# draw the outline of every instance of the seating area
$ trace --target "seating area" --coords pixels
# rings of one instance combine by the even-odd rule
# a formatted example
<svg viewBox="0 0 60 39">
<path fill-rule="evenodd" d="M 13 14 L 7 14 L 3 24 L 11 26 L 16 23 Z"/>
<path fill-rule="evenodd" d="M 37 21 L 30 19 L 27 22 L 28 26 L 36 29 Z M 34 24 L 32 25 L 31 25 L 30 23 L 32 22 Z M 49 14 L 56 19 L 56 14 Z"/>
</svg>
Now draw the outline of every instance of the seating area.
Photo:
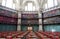
<svg viewBox="0 0 60 39">
<path fill-rule="evenodd" d="M 11 32 L 0 32 L 0 39 L 60 39 L 60 32 L 46 32 L 40 31 L 36 32 L 30 31 L 22 32 L 24 31 L 13 31 Z"/>
<path fill-rule="evenodd" d="M 39 38 L 44 39 L 59 39 L 60 38 L 59 33 L 60 35 L 60 32 L 42 32 L 38 31 L 40 32 L 36 32 L 36 34 Z"/>
<path fill-rule="evenodd" d="M 28 33 L 28 31 L 24 32 L 20 31 L 13 31 L 11 32 L 0 32 L 0 39 L 10 39 L 17 38 L 15 39 L 20 38 L 22 37 Z"/>
</svg>

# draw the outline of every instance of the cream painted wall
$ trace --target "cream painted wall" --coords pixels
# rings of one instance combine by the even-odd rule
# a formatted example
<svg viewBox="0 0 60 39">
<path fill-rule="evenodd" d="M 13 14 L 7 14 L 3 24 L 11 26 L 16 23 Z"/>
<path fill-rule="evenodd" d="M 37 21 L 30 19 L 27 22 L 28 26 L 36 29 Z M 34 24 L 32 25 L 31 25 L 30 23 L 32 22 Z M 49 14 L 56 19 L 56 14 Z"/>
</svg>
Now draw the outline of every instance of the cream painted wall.
<svg viewBox="0 0 60 39">
<path fill-rule="evenodd" d="M 60 0 L 56 0 L 58 1 L 59 8 L 60 6 Z"/>
<path fill-rule="evenodd" d="M 0 0 L 0 6 L 2 4 L 2 0 Z"/>
</svg>

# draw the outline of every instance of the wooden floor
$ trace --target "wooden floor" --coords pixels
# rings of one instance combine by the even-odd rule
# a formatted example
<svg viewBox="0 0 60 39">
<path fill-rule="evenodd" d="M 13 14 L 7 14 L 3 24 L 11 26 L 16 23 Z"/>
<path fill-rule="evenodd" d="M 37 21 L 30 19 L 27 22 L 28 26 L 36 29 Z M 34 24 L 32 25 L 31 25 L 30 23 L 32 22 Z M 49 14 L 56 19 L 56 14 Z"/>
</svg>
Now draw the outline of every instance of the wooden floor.
<svg viewBox="0 0 60 39">
<path fill-rule="evenodd" d="M 11 32 L 0 32 L 0 39 L 60 39 L 60 32 L 46 32 L 40 31 L 36 32 L 30 31 L 22 32 L 24 31 L 13 31 Z"/>
</svg>

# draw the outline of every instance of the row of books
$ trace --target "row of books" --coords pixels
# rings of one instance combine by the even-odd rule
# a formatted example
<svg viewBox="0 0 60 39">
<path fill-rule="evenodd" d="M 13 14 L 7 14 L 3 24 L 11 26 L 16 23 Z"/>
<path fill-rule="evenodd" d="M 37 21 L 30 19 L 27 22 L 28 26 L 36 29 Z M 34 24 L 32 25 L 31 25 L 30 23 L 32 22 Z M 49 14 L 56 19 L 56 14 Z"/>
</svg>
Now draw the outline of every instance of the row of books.
<svg viewBox="0 0 60 39">
<path fill-rule="evenodd" d="M 38 14 L 22 14 L 21 17 L 24 18 L 38 18 Z"/>
<path fill-rule="evenodd" d="M 38 24 L 39 24 L 38 18 L 38 14 L 21 14 L 21 18 L 22 18 L 21 24 L 26 25 L 30 25 L 33 24 L 31 25 Z M 33 19 L 33 20 L 32 21 L 32 19 Z"/>
<path fill-rule="evenodd" d="M 39 24 L 39 21 L 37 20 L 22 20 L 21 23 L 24 24 Z"/>
<path fill-rule="evenodd" d="M 44 20 L 44 24 L 49 24 L 60 23 L 60 17 L 51 17 L 53 18 L 48 18 Z"/>
<path fill-rule="evenodd" d="M 11 18 L 0 16 L 0 23 L 4 23 L 11 24 L 17 24 L 17 19 L 13 18 Z"/>
<path fill-rule="evenodd" d="M 45 12 L 44 11 L 43 17 L 45 18 L 46 17 L 50 17 L 60 15 L 60 9 L 56 9 L 51 11 Z"/>
<path fill-rule="evenodd" d="M 19 15 L 15 12 L 10 11 L 6 10 L 0 8 L 0 15 L 3 16 L 12 17 L 17 18 L 18 16 Z"/>
</svg>

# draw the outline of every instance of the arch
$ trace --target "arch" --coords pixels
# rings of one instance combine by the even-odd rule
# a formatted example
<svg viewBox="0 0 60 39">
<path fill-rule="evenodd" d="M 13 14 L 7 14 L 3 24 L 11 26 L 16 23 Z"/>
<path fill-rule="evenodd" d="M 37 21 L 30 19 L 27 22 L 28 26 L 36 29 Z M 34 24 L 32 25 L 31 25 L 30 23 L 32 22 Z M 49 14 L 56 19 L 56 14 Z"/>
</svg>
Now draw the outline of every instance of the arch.
<svg viewBox="0 0 60 39">
<path fill-rule="evenodd" d="M 25 6 L 29 3 L 32 3 L 34 5 L 36 4 L 32 1 L 25 1 L 27 2 L 23 5 Z"/>
<path fill-rule="evenodd" d="M 33 6 L 36 6 L 36 11 L 40 10 L 39 9 L 39 5 L 37 1 L 37 0 L 36 1 L 32 0 L 25 0 L 24 2 L 23 0 L 22 6 L 24 10 L 24 6 L 28 3 L 31 2 L 35 5 Z"/>
</svg>

